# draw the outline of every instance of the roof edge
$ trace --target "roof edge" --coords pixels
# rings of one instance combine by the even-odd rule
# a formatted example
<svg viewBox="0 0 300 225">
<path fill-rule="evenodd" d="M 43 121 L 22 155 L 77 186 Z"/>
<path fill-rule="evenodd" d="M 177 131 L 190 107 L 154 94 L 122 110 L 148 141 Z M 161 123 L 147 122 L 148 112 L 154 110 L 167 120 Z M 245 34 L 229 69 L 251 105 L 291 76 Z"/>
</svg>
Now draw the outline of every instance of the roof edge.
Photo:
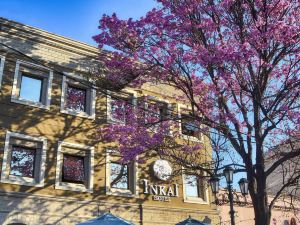
<svg viewBox="0 0 300 225">
<path fill-rule="evenodd" d="M 37 36 L 46 40 L 51 40 L 70 47 L 79 49 L 94 54 L 99 54 L 99 49 L 96 47 L 85 43 L 80 41 L 74 40 L 70 38 L 60 35 L 46 31 L 42 29 L 31 26 L 18 22 L 2 17 L 0 17 L 0 25 L 15 29 L 32 35 Z"/>
</svg>

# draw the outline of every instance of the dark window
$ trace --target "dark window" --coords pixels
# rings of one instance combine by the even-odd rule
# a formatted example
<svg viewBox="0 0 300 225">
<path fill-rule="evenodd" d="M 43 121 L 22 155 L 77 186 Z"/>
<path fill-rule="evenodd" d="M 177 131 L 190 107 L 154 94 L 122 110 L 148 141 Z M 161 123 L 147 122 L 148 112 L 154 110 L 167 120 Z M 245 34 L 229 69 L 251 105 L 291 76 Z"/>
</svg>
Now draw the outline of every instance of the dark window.
<svg viewBox="0 0 300 225">
<path fill-rule="evenodd" d="M 63 164 L 62 177 L 62 181 L 76 183 L 84 183 L 85 179 L 84 161 L 84 157 L 80 156 L 69 155 L 67 154 L 63 154 Z"/>
<path fill-rule="evenodd" d="M 165 119 L 166 115 L 166 108 L 165 107 L 162 107 L 158 108 L 158 117 L 160 121 L 161 119 L 161 121 Z"/>
<path fill-rule="evenodd" d="M 181 126 L 182 134 L 195 137 L 199 137 L 199 129 L 197 124 L 193 121 L 189 119 L 183 119 L 185 118 L 181 119 Z"/>
<path fill-rule="evenodd" d="M 165 119 L 167 115 L 167 104 L 163 103 L 159 103 L 155 104 L 152 108 L 155 113 L 155 114 L 152 115 L 156 118 L 157 123 L 158 122 L 161 121 Z"/>
<path fill-rule="evenodd" d="M 199 180 L 197 176 L 193 175 L 185 175 L 185 192 L 187 197 L 198 197 L 200 196 L 199 189 Z"/>
<path fill-rule="evenodd" d="M 154 125 L 154 128 L 156 128 L 160 125 L 162 121 L 166 120 L 167 114 L 167 110 L 168 108 L 166 103 L 159 102 L 155 102 L 151 101 L 153 102 L 148 102 L 148 106 L 145 113 L 146 118 L 145 121 L 147 125 Z"/>
<path fill-rule="evenodd" d="M 25 177 L 34 177 L 34 167 L 36 151 L 37 150 L 28 148 L 16 146 L 12 146 L 11 156 L 10 167 L 10 175 L 20 176 Z"/>
<path fill-rule="evenodd" d="M 125 189 L 129 189 L 129 176 L 128 165 L 115 162 L 111 162 L 110 167 L 111 165 L 110 172 L 110 178 L 111 186 L 112 188 Z"/>
<path fill-rule="evenodd" d="M 155 120 L 159 121 L 157 122 L 165 120 L 167 116 L 167 104 L 163 103 L 160 103 L 156 104 L 154 110 L 155 108 L 156 115 L 154 116 L 158 119 Z"/>
<path fill-rule="evenodd" d="M 42 93 L 43 79 L 30 76 L 26 75 L 22 75 L 21 79 L 20 92 L 20 98 L 23 99 L 35 102 L 42 102 Z"/>
<path fill-rule="evenodd" d="M 111 119 L 123 122 L 125 123 L 129 118 L 128 115 L 131 115 L 133 111 L 132 111 L 134 106 L 133 105 L 134 96 L 132 94 L 124 93 L 120 93 L 116 96 L 111 96 L 109 103 L 110 104 L 109 111 Z"/>
<path fill-rule="evenodd" d="M 86 89 L 75 87 L 69 85 L 67 86 L 66 95 L 66 108 L 77 111 L 80 111 L 85 112 L 86 110 Z"/>
</svg>

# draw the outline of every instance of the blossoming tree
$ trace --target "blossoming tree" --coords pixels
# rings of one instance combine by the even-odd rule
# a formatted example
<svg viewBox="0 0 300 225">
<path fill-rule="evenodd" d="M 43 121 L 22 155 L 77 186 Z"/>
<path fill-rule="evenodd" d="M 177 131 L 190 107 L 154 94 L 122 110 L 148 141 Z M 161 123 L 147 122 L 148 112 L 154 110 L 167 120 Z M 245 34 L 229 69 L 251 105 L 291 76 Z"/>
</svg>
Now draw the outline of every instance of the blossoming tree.
<svg viewBox="0 0 300 225">
<path fill-rule="evenodd" d="M 254 207 L 256 225 L 270 225 L 271 210 L 276 200 L 286 188 L 298 182 L 300 173 L 295 174 L 282 184 L 274 200 L 268 203 L 267 182 L 268 176 L 282 164 L 299 156 L 300 150 L 296 148 L 277 153 L 277 161 L 266 167 L 266 155 L 281 143 L 299 139 L 300 117 L 300 44 L 300 0 L 158 0 L 158 7 L 152 10 L 138 20 L 121 20 L 115 14 L 111 16 L 105 15 L 100 20 L 100 34 L 94 37 L 101 50 L 104 45 L 113 47 L 116 51 L 110 53 L 110 57 L 100 55 L 100 61 L 105 64 L 106 73 L 93 75 L 98 85 L 111 90 L 119 90 L 127 86 L 140 86 L 147 82 L 155 82 L 172 86 L 179 91 L 177 98 L 191 106 L 189 114 L 197 126 L 201 124 L 208 128 L 205 132 L 212 131 L 228 140 L 231 148 L 242 160 L 249 182 L 249 190 Z M 129 113 L 128 121 L 124 124 L 109 126 L 108 137 L 118 142 L 123 156 L 128 160 L 153 148 L 165 144 L 170 123 L 175 117 L 161 118 L 165 125 L 159 125 L 160 132 L 149 132 L 149 127 L 142 126 L 140 120 L 142 112 L 134 114 Z M 181 151 L 185 151 L 188 156 L 193 150 L 188 147 L 180 147 Z"/>
</svg>

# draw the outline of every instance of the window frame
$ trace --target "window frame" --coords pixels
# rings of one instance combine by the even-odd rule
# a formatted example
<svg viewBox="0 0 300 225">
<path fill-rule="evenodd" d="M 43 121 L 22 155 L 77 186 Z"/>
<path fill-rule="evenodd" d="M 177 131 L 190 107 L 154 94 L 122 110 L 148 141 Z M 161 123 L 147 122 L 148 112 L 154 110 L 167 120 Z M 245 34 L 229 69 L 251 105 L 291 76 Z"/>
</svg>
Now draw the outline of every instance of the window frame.
<svg viewBox="0 0 300 225">
<path fill-rule="evenodd" d="M 65 157 L 66 155 L 69 156 L 73 157 L 82 158 L 83 162 L 84 176 L 86 175 L 85 172 L 85 160 L 84 158 L 86 157 L 82 156 L 81 156 L 69 153 L 64 154 L 63 152 L 62 167 L 62 176 L 61 178 L 62 182 L 69 183 L 73 183 L 84 184 L 84 181 L 81 181 L 69 180 L 64 177 L 64 167 Z M 86 179 L 86 177 L 83 178 Z"/>
<path fill-rule="evenodd" d="M 14 76 L 12 92 L 11 97 L 11 102 L 27 105 L 40 108 L 46 109 L 50 109 L 51 98 L 52 86 L 53 74 L 53 70 L 43 66 L 28 62 L 23 61 L 21 60 L 17 60 L 16 63 Z M 42 81 L 41 89 L 41 93 L 40 95 L 41 101 L 37 102 L 25 99 L 20 97 L 21 87 L 21 80 L 23 75 L 34 78 L 43 80 Z M 19 69 L 23 65 L 33 71 L 35 70 L 33 69 L 39 70 L 37 69 L 49 71 L 48 72 L 48 74 L 44 74 L 37 71 L 37 73 L 23 72 Z"/>
<path fill-rule="evenodd" d="M 154 96 L 144 95 L 141 97 L 145 97 L 152 102 L 156 102 L 156 104 L 165 104 L 166 106 L 166 117 L 170 116 L 170 112 L 174 111 L 173 110 L 173 104 L 169 101 L 165 99 L 161 99 L 161 98 Z M 149 131 L 156 133 L 159 125 L 159 122 L 158 124 L 152 125 L 153 126 L 149 128 Z M 147 101 L 146 100 L 144 106 L 146 110 L 145 113 L 147 112 L 149 106 L 149 102 Z M 168 135 L 171 136 L 172 136 L 172 126 L 170 126 L 169 129 Z M 147 123 L 146 118 L 144 116 L 145 124 Z"/>
<path fill-rule="evenodd" d="M 85 88 L 71 84 L 67 84 L 66 87 L 65 100 L 66 104 L 65 106 L 65 110 L 73 111 L 77 113 L 78 111 L 78 113 L 83 112 L 87 112 L 88 110 L 87 103 L 88 105 L 88 90 Z M 69 108 L 68 109 L 66 105 L 68 105 L 68 93 L 69 89 L 76 89 L 80 91 L 83 91 L 84 93 L 84 101 L 83 110 L 78 110 Z"/>
<path fill-rule="evenodd" d="M 188 174 L 183 173 L 182 175 L 182 179 L 183 195 L 184 202 L 188 203 L 203 204 L 209 204 L 209 193 L 207 185 L 207 182 L 203 180 L 201 181 L 197 180 L 197 187 L 198 197 L 187 196 L 186 189 L 186 178 L 185 180 L 186 175 L 192 175 L 197 176 L 193 174 Z M 206 189 L 201 191 L 201 188 Z M 200 193 L 202 193 L 202 196 L 200 196 Z"/>
<path fill-rule="evenodd" d="M 23 185 L 25 186 L 44 187 L 45 170 L 46 156 L 47 143 L 47 139 L 43 137 L 35 137 L 18 133 L 7 131 L 5 141 L 3 158 L 1 174 L 1 182 L 4 183 Z M 10 175 L 10 171 L 11 155 L 13 145 L 10 140 L 12 138 L 22 141 L 28 142 L 39 143 L 41 144 L 41 148 L 36 148 L 36 152 L 34 166 L 34 173 L 33 177 L 25 177 L 14 175 Z M 20 146 L 26 147 L 26 144 Z"/>
<path fill-rule="evenodd" d="M 41 87 L 39 95 L 39 101 L 37 102 L 42 103 L 43 99 L 45 98 L 45 94 L 43 90 L 44 86 L 44 79 L 40 77 L 36 77 L 30 74 L 24 73 L 23 72 L 20 76 L 20 82 L 19 89 L 20 89 L 19 93 L 19 97 L 20 99 L 24 99 L 25 100 L 24 98 L 21 98 L 22 85 L 23 79 L 24 76 L 28 78 L 29 78 L 41 81 Z M 26 101 L 30 101 L 32 100 L 28 100 Z M 34 102 L 33 100 L 32 102 Z"/>
<path fill-rule="evenodd" d="M 182 133 L 182 121 L 181 119 L 183 114 L 182 113 L 183 110 L 190 111 L 189 107 L 182 104 L 177 104 L 177 108 L 179 121 L 179 133 L 182 139 L 184 139 L 189 141 L 198 142 L 202 142 L 203 144 L 204 140 L 204 136 L 202 132 L 201 131 L 199 135 L 200 137 L 200 138 L 193 136 L 187 135 Z"/>
<path fill-rule="evenodd" d="M 106 176 L 105 183 L 106 195 L 111 195 L 115 196 L 128 197 L 138 198 L 139 197 L 139 193 L 138 176 L 138 164 L 136 160 L 130 163 L 132 165 L 128 165 L 128 185 L 128 189 L 119 188 L 115 188 L 111 187 L 111 178 L 110 180 L 111 174 L 111 163 L 116 161 L 115 158 L 119 158 L 118 154 L 117 154 L 116 150 L 112 149 L 106 149 Z"/>
<path fill-rule="evenodd" d="M 93 193 L 93 186 L 94 164 L 94 147 L 73 143 L 62 141 L 58 141 L 56 160 L 56 170 L 55 189 L 64 190 L 74 191 L 79 192 L 86 192 Z M 86 179 L 84 183 L 77 183 L 64 181 L 62 180 L 63 176 L 62 177 L 63 167 L 63 155 L 65 154 L 77 156 L 84 156 L 84 169 L 85 179 Z M 64 147 L 68 148 L 67 151 L 62 148 Z"/>
<path fill-rule="evenodd" d="M 111 189 L 115 189 L 130 190 L 130 186 L 131 186 L 130 182 L 131 178 L 130 180 L 130 176 L 132 172 L 133 171 L 129 171 L 133 168 L 129 168 L 131 167 L 131 165 L 125 164 L 124 166 L 128 167 L 127 168 L 126 171 L 127 169 L 126 173 L 127 179 L 126 186 L 127 186 L 126 188 L 122 188 L 112 187 L 111 184 L 111 180 L 112 182 L 111 178 L 112 174 L 111 173 L 112 168 L 111 166 L 112 164 L 116 164 L 122 166 L 123 166 L 123 164 L 119 163 L 115 161 L 110 161 L 110 185 Z"/>
<path fill-rule="evenodd" d="M 14 147 L 24 147 L 19 145 L 12 144 L 11 146 L 10 153 L 11 157 L 10 158 L 10 163 L 9 168 L 10 168 L 9 172 L 9 176 L 13 176 L 24 177 L 34 178 L 35 176 L 35 168 L 37 160 L 37 149 L 32 148 L 28 147 L 25 146 L 24 148 L 27 150 L 33 150 L 35 151 L 34 155 L 33 164 L 33 173 L 32 177 L 28 176 L 22 176 L 11 174 L 11 169 L 12 165 L 11 167 L 12 159 L 12 154 L 14 150 Z"/>
<path fill-rule="evenodd" d="M 2 86 L 2 81 L 4 73 L 4 69 L 5 61 L 6 57 L 2 55 L 0 55 L 0 89 Z"/>
<path fill-rule="evenodd" d="M 77 75 L 68 73 L 64 73 L 62 81 L 61 97 L 61 101 L 60 112 L 62 113 L 80 117 L 92 119 L 95 119 L 96 94 L 96 90 L 94 88 L 90 87 L 84 85 L 79 83 L 80 81 L 86 81 L 82 76 Z M 86 90 L 85 103 L 85 110 L 83 111 L 79 111 L 71 109 L 66 108 L 66 104 L 67 100 L 66 101 L 67 95 L 67 88 L 69 83 L 71 87 L 72 87 Z M 77 84 L 76 81 L 77 80 L 79 81 Z"/>
<path fill-rule="evenodd" d="M 111 114 L 112 110 L 111 104 L 113 100 L 111 96 L 112 91 L 107 90 L 106 104 L 107 112 L 107 123 L 116 124 L 125 124 L 126 122 L 126 118 L 125 121 L 124 121 L 114 118 L 113 117 L 112 112 Z M 132 90 L 126 89 L 125 89 L 123 93 L 129 96 L 131 95 L 132 96 L 131 101 L 132 107 L 133 105 L 133 111 L 137 104 L 137 92 Z"/>
</svg>

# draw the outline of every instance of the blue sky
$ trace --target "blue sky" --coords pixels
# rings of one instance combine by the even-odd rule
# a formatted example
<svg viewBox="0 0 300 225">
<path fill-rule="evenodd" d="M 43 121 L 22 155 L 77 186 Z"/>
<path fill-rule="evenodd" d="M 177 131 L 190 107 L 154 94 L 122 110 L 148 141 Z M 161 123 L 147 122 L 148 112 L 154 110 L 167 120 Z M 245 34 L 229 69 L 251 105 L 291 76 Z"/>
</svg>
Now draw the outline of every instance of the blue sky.
<svg viewBox="0 0 300 225">
<path fill-rule="evenodd" d="M 0 16 L 48 31 L 57 34 L 90 44 L 95 45 L 91 37 L 98 32 L 97 28 L 99 19 L 104 13 L 109 15 L 115 12 L 122 18 L 138 18 L 144 15 L 148 11 L 157 5 L 154 0 L 71 0 L 0 0 Z"/>
<path fill-rule="evenodd" d="M 96 45 L 92 38 L 92 36 L 98 33 L 98 22 L 102 15 L 105 14 L 111 15 L 115 11 L 119 17 L 125 19 L 130 17 L 136 19 L 146 14 L 146 12 L 156 6 L 156 2 L 153 0 L 59 0 L 0 0 L 0 16 L 35 27 L 76 40 L 93 45 Z M 237 182 L 243 174 L 235 175 L 235 180 L 234 184 L 235 188 L 238 188 Z M 224 179 L 222 185 L 224 188 Z"/>
</svg>

